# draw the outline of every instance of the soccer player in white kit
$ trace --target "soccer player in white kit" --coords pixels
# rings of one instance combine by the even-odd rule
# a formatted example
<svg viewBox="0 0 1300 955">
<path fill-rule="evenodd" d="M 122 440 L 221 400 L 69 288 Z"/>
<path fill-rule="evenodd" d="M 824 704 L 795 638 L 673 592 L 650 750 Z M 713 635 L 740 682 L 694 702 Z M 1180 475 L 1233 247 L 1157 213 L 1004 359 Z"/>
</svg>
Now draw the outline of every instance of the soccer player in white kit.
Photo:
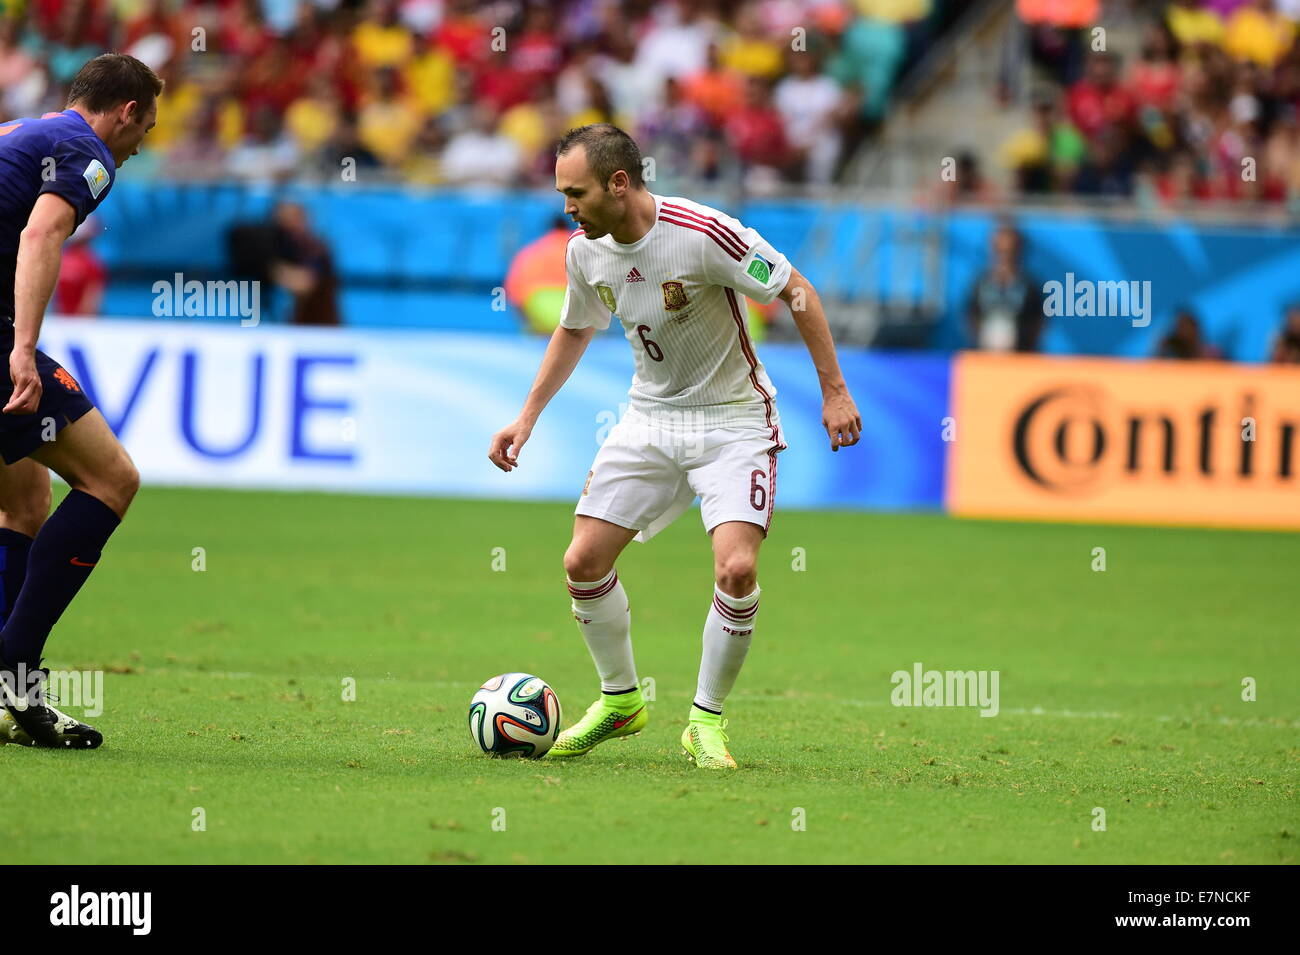
<svg viewBox="0 0 1300 955">
<path fill-rule="evenodd" d="M 650 194 L 643 183 L 640 150 L 625 132 L 607 123 L 572 129 L 557 145 L 556 187 L 565 197 L 565 212 L 579 224 L 567 248 L 567 289 L 561 317 L 519 418 L 493 436 L 489 457 L 502 471 L 512 471 L 541 411 L 568 378 L 596 330 L 617 316 L 634 351 L 635 371 L 627 411 L 596 454 L 576 509 L 573 538 L 564 558 L 573 612 L 601 679 L 602 696 L 557 739 L 546 758 L 578 757 L 605 740 L 638 734 L 648 719 L 633 659 L 628 601 L 614 561 L 632 539 L 648 540 L 688 509 L 697 495 L 714 550 L 715 586 L 703 633 L 703 652 L 696 692 L 682 740 L 683 753 L 702 768 L 735 769 L 721 712 L 750 647 L 759 606 L 757 555 L 771 521 L 779 452 L 786 450 L 773 388 L 748 336 L 743 295 L 765 304 L 780 296 L 789 306 L 819 375 L 824 400 L 823 419 L 832 451 L 858 443 L 862 422 L 841 374 L 819 297 L 783 255 L 735 219 L 700 203 Z"/>
</svg>

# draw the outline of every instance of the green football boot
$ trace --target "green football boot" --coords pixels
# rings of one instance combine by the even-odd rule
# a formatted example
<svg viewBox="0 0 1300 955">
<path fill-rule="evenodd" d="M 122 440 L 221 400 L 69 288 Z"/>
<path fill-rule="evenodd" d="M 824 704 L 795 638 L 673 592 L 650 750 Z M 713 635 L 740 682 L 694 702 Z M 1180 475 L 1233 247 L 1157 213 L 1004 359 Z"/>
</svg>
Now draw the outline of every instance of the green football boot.
<svg viewBox="0 0 1300 955">
<path fill-rule="evenodd" d="M 684 755 L 699 768 L 723 770 L 739 768 L 726 747 L 729 738 L 724 731 L 728 722 L 719 715 L 701 709 L 692 705 L 688 725 L 681 738 Z"/>
<path fill-rule="evenodd" d="M 583 718 L 574 725 L 562 732 L 547 754 L 545 758 L 565 758 L 583 755 L 599 744 L 608 740 L 638 735 L 648 721 L 648 712 L 639 688 L 635 692 L 610 696 L 604 694 L 588 708 Z"/>
</svg>

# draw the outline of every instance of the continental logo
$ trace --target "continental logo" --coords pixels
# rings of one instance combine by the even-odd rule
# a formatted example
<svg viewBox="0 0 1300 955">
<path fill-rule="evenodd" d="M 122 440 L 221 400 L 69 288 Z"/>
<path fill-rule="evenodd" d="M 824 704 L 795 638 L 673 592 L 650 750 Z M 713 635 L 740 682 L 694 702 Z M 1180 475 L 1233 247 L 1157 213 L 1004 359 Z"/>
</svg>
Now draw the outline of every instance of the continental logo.
<svg viewBox="0 0 1300 955">
<path fill-rule="evenodd" d="M 1235 411 L 1212 402 L 1178 412 L 1141 406 L 1121 407 L 1103 390 L 1083 383 L 1053 389 L 1032 398 L 1016 416 L 1012 438 L 1016 463 L 1025 476 L 1044 488 L 1061 493 L 1087 492 L 1104 474 L 1117 470 L 1125 476 L 1167 478 L 1186 470 L 1208 480 L 1217 476 L 1238 479 L 1273 476 L 1289 480 L 1296 474 L 1296 433 L 1300 419 L 1281 418 L 1271 423 L 1273 435 L 1258 434 L 1257 397 L 1249 391 L 1223 396 L 1229 405 L 1237 398 Z M 1266 459 L 1260 460 L 1259 448 L 1268 449 Z M 1216 450 L 1228 449 L 1230 460 Z"/>
<path fill-rule="evenodd" d="M 1221 363 L 1131 362 L 965 354 L 955 360 L 952 393 L 955 439 L 949 446 L 947 501 L 953 513 L 975 516 L 1021 516 L 1071 520 L 1109 520 L 1263 527 L 1300 527 L 1300 378 L 1292 370 Z"/>
</svg>

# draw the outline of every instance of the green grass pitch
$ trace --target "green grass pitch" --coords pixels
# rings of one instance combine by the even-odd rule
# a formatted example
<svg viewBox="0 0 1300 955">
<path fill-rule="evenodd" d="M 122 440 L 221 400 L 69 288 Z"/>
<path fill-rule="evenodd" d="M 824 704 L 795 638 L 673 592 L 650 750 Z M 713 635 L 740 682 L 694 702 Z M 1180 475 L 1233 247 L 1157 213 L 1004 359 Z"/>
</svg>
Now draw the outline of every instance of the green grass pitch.
<svg viewBox="0 0 1300 955">
<path fill-rule="evenodd" d="M 48 666 L 106 669 L 103 749 L 88 753 L 0 747 L 8 810 L 0 819 L 8 863 L 337 863 L 722 862 L 1295 863 L 1300 842 L 1300 655 L 1295 652 L 1300 535 L 1174 529 L 955 521 L 941 516 L 778 511 L 759 569 L 764 598 L 753 647 L 727 711 L 739 773 L 708 774 L 687 764 L 678 745 L 694 686 L 713 567 L 696 510 L 648 545 L 632 544 L 618 566 L 631 603 L 639 673 L 656 681 L 647 731 L 567 763 L 486 759 L 474 749 L 465 723 L 469 698 L 484 679 L 509 669 L 538 673 L 558 691 L 568 726 L 596 696 L 596 677 L 568 607 L 561 562 L 571 526 L 571 505 L 146 489 L 47 648 Z M 987 719 L 972 708 L 894 708 L 890 675 L 919 661 L 927 668 L 999 671 L 1001 713 Z M 21 824 L 57 801 L 59 823 Z M 1244 677 L 1257 680 L 1257 701 L 1241 700 Z M 1106 571 L 1093 571 L 1093 548 L 1106 548 Z M 344 678 L 356 680 L 356 702 L 343 702 Z M 1105 831 L 1094 830 L 1094 808 L 1105 810 Z M 192 569 L 199 546 L 207 569 Z"/>
</svg>

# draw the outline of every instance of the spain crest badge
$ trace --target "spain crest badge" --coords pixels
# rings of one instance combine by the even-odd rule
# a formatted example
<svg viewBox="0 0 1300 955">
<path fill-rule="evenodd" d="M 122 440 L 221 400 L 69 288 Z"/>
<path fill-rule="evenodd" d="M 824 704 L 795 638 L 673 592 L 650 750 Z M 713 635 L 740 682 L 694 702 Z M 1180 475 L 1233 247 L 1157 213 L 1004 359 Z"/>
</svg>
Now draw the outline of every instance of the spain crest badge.
<svg viewBox="0 0 1300 955">
<path fill-rule="evenodd" d="M 685 293 L 682 282 L 668 281 L 661 284 L 663 292 L 665 310 L 676 311 L 687 305 L 689 301 Z"/>
</svg>

